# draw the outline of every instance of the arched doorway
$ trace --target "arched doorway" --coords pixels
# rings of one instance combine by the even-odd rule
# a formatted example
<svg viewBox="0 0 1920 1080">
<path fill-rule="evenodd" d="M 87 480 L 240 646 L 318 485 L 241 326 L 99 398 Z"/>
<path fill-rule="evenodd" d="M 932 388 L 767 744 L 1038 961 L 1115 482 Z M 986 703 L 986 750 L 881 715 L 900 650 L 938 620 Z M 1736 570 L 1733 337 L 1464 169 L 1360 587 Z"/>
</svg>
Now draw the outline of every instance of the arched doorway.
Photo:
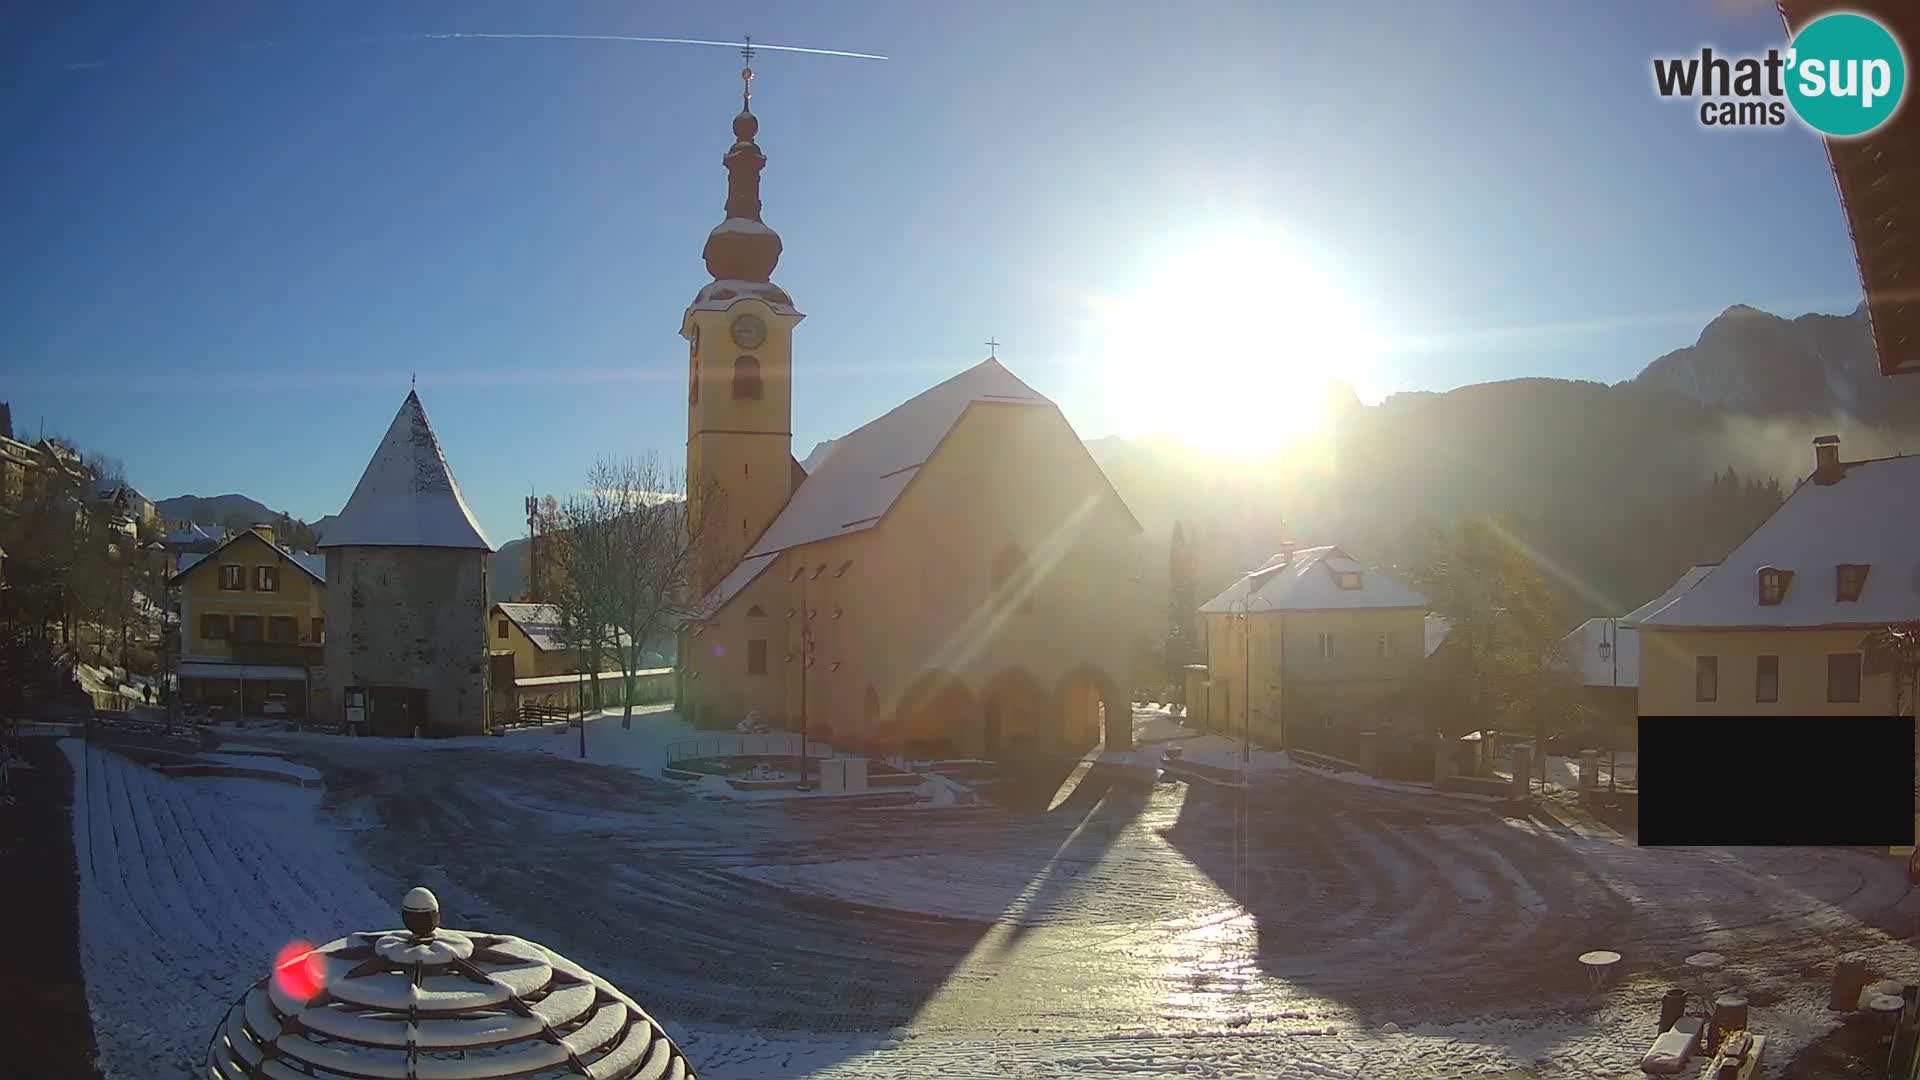
<svg viewBox="0 0 1920 1080">
<path fill-rule="evenodd" d="M 973 726 L 979 709 L 974 696 L 956 677 L 944 672 L 929 672 L 921 677 L 903 698 L 896 714 L 897 741 L 910 756 L 925 758 L 951 757 L 979 752 L 974 745 Z"/>
<path fill-rule="evenodd" d="M 1060 715 L 1059 730 L 1061 738 L 1069 750 L 1082 751 L 1099 745 L 1110 751 L 1133 749 L 1133 721 L 1130 701 L 1118 692 L 1113 683 L 1103 672 L 1092 668 L 1081 668 L 1065 680 L 1058 695 Z"/>
<path fill-rule="evenodd" d="M 1060 742 L 1052 702 L 1041 683 L 1022 667 L 1004 669 L 987 683 L 981 695 L 984 714 L 981 740 L 983 756 L 1000 760 L 1011 760 L 1059 752 Z"/>
</svg>

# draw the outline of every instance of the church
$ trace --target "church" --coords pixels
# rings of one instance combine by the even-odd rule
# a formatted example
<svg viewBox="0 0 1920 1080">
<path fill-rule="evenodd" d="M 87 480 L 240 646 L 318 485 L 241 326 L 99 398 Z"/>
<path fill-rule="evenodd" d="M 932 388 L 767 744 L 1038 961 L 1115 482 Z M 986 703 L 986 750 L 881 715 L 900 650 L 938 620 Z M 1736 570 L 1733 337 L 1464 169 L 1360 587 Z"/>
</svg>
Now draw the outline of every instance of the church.
<svg viewBox="0 0 1920 1080">
<path fill-rule="evenodd" d="M 735 140 L 723 159 L 729 179 L 725 218 L 708 236 L 703 256 L 711 278 L 686 309 L 681 328 L 689 356 L 687 471 L 689 522 L 701 550 L 693 577 L 700 613 L 682 632 L 682 713 L 704 727 L 731 727 L 752 711 L 780 727 L 871 749 L 1004 759 L 1131 747 L 1132 545 L 1142 529 L 1057 406 L 990 356 L 834 442 L 809 471 L 792 455 L 792 384 L 801 311 L 773 279 L 782 241 L 761 219 L 760 179 L 765 163 L 749 92 L 732 124 Z"/>
</svg>

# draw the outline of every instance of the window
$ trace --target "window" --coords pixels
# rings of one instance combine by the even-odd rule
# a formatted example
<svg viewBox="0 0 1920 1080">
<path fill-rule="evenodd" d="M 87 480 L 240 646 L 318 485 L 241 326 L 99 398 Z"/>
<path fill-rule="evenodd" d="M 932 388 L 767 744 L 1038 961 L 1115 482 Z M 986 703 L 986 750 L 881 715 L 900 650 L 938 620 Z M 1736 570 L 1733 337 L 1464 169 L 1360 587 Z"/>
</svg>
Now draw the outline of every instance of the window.
<svg viewBox="0 0 1920 1080">
<path fill-rule="evenodd" d="M 992 567 L 992 587 L 994 595 L 1003 603 L 1010 603 L 1014 611 L 1021 613 L 1032 612 L 1032 591 L 1024 586 L 1025 567 L 1024 556 L 1019 547 L 1011 545 L 1002 549 L 995 558 Z"/>
<path fill-rule="evenodd" d="M 1328 632 L 1318 633 L 1317 639 L 1318 653 L 1320 660 L 1330 660 L 1334 657 L 1335 647 L 1335 634 Z"/>
<path fill-rule="evenodd" d="M 1381 633 L 1378 638 L 1377 645 L 1377 654 L 1380 659 L 1391 659 L 1394 655 L 1393 637 L 1388 633 Z"/>
<path fill-rule="evenodd" d="M 1841 602 L 1857 602 L 1861 596 L 1870 566 L 1861 564 L 1841 564 L 1836 567 L 1836 599 Z"/>
<path fill-rule="evenodd" d="M 759 400 L 763 395 L 761 373 L 759 361 L 752 356 L 743 356 L 735 361 L 732 388 L 732 396 L 736 399 Z"/>
<path fill-rule="evenodd" d="M 497 621 L 496 637 L 501 640 L 505 640 L 509 638 L 509 620 L 504 618 Z"/>
<path fill-rule="evenodd" d="M 257 566 L 255 570 L 254 588 L 258 591 L 277 591 L 279 580 L 279 568 L 275 566 Z"/>
<path fill-rule="evenodd" d="M 767 673 L 767 639 L 753 639 L 748 642 L 748 675 L 763 675 Z"/>
<path fill-rule="evenodd" d="M 259 615 L 240 615 L 233 618 L 233 639 L 242 642 L 256 642 L 260 640 L 261 627 Z"/>
<path fill-rule="evenodd" d="M 1346 590 L 1359 590 L 1362 586 L 1361 574 L 1357 572 L 1343 572 L 1339 574 L 1338 581 L 1339 588 Z"/>
<path fill-rule="evenodd" d="M 1696 702 L 1712 702 L 1717 700 L 1718 678 L 1717 656 L 1702 656 L 1696 658 Z"/>
<path fill-rule="evenodd" d="M 748 609 L 747 616 L 755 618 L 763 618 L 766 614 L 764 608 L 759 605 L 754 605 Z"/>
<path fill-rule="evenodd" d="M 204 614 L 201 620 L 201 638 L 208 640 L 226 640 L 229 636 L 229 618 L 223 614 Z"/>
<path fill-rule="evenodd" d="M 311 640 L 317 643 L 324 642 L 324 637 L 325 621 L 324 617 L 316 617 L 312 619 L 311 628 L 312 635 Z"/>
<path fill-rule="evenodd" d="M 1779 678 L 1779 657 L 1775 655 L 1763 655 L 1756 658 L 1755 701 L 1763 703 L 1778 702 Z"/>
<path fill-rule="evenodd" d="M 240 591 L 245 589 L 245 568 L 238 565 L 221 565 L 222 589 L 229 591 Z"/>
<path fill-rule="evenodd" d="M 1827 700 L 1831 703 L 1856 703 L 1861 700 L 1862 658 L 1861 653 L 1839 653 L 1828 656 L 1828 683 Z"/>
<path fill-rule="evenodd" d="M 699 363 L 697 358 L 691 358 L 690 363 L 690 378 L 689 405 L 697 404 L 699 400 L 700 380 Z"/>
<path fill-rule="evenodd" d="M 268 619 L 267 632 L 267 640 L 271 642 L 290 643 L 298 641 L 299 636 L 297 619 L 291 616 L 273 616 Z"/>
<path fill-rule="evenodd" d="M 1782 602 L 1790 585 L 1792 572 L 1764 566 L 1758 571 L 1759 585 L 1759 602 L 1763 605 L 1776 605 Z"/>
</svg>

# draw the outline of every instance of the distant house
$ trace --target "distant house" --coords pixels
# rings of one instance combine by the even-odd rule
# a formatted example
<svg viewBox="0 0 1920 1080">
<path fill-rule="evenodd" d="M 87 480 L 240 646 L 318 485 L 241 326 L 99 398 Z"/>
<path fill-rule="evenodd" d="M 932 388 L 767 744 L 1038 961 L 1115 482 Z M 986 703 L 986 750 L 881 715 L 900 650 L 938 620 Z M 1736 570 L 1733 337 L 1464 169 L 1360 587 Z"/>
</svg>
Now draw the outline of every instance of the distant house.
<svg viewBox="0 0 1920 1080">
<path fill-rule="evenodd" d="M 496 655 L 506 651 L 513 656 L 515 677 L 573 674 L 581 670 L 581 650 L 569 641 L 559 608 L 551 604 L 519 603 L 495 603 L 491 613 L 493 628 L 491 651 Z M 621 658 L 610 655 L 601 660 L 602 670 L 618 669 Z M 629 639 L 621 632 L 617 639 L 623 648 Z"/>
<path fill-rule="evenodd" d="M 1205 726 L 1276 745 L 1341 749 L 1359 731 L 1414 730 L 1413 681 L 1422 663 L 1445 639 L 1446 622 L 1430 620 L 1427 599 L 1387 572 L 1355 561 L 1337 546 L 1323 546 L 1278 553 L 1200 608 L 1207 645 L 1209 687 L 1204 706 Z"/>
<path fill-rule="evenodd" d="M 1572 672 L 1586 690 L 1586 703 L 1595 711 L 1604 727 L 1632 726 L 1638 714 L 1641 648 L 1637 621 L 1665 607 L 1694 587 L 1712 568 L 1711 563 L 1691 567 L 1661 595 L 1622 617 L 1612 618 L 1596 617 L 1584 621 L 1563 639 L 1561 660 L 1555 665 L 1557 670 Z"/>
<path fill-rule="evenodd" d="M 110 507 L 127 522 L 138 528 L 154 525 L 158 520 L 158 510 L 154 503 L 131 485 L 124 482 L 106 480 L 95 482 L 91 494 L 94 503 Z"/>
<path fill-rule="evenodd" d="M 596 674 L 581 687 L 582 651 L 571 643 L 558 608 L 551 604 L 495 603 L 490 611 L 491 677 L 496 721 L 511 720 L 528 703 L 576 707 L 583 697 L 589 705 L 610 706 L 624 702 L 624 652 L 601 656 Z M 671 640 L 639 653 L 639 670 L 663 672 L 658 678 L 663 687 L 672 683 L 664 673 L 675 665 Z M 632 640 L 623 632 L 610 631 L 608 638 L 624 650 Z"/>
<path fill-rule="evenodd" d="M 1887 715 L 1896 707 L 1893 674 L 1872 669 L 1864 652 L 1865 637 L 1888 624 L 1920 619 L 1920 456 L 1843 462 L 1837 436 L 1815 439 L 1815 473 L 1795 489 L 1778 510 L 1720 564 L 1707 568 L 1693 585 L 1665 605 L 1627 620 L 1641 632 L 1639 715 Z"/>
<path fill-rule="evenodd" d="M 284 714 L 295 719 L 312 713 L 324 699 L 325 567 L 322 557 L 291 552 L 279 546 L 271 526 L 261 525 L 232 536 L 207 553 L 183 553 L 171 581 L 179 599 L 180 651 L 177 672 L 184 702 L 222 706 L 234 715 L 260 716 Z"/>
</svg>

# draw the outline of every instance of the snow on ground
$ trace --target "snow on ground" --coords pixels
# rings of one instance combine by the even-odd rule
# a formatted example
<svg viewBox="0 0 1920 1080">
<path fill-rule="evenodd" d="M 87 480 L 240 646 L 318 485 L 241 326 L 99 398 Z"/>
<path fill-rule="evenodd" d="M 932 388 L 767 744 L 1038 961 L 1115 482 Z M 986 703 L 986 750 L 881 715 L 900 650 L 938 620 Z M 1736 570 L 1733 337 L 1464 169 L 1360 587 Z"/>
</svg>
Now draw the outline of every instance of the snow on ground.
<svg viewBox="0 0 1920 1080">
<path fill-rule="evenodd" d="M 1449 805 L 1322 781 L 1318 770 L 1296 769 L 1270 786 L 1294 793 L 1248 853 L 1266 934 L 1285 936 L 1297 922 L 1310 940 L 1296 963 L 1277 940 L 1260 986 L 1209 991 L 1220 1011 L 1194 1027 L 1175 1007 L 1210 969 L 1224 979 L 1254 951 L 1254 925 L 1230 894 L 1232 882 L 1196 871 L 1223 820 L 1176 785 L 1154 787 L 1139 818 L 1109 810 L 1063 830 L 1038 819 L 971 826 L 915 848 L 879 832 L 836 845 L 733 845 L 694 893 L 721 905 L 781 892 L 995 925 L 938 990 L 909 1028 L 813 1037 L 663 1020 L 708 1079 L 784 1076 L 847 1080 L 934 1075 L 1271 1077 L 1280 1080 L 1473 1074 L 1524 1069 L 1530 1080 L 1636 1077 L 1663 982 L 1657 975 L 1610 992 L 1589 1016 L 1539 1015 L 1537 1000 L 1504 999 L 1470 1022 L 1387 1025 L 1340 1004 L 1345 984 L 1393 985 L 1411 977 L 1445 995 L 1426 968 L 1444 964 L 1463 990 L 1485 975 L 1467 956 L 1496 968 L 1591 947 L 1618 947 L 1633 963 L 1714 945 L 1783 999 L 1753 1010 L 1754 1026 L 1773 1038 L 1768 1076 L 1831 1025 L 1822 980 L 1790 974 L 1816 952 L 1856 948 L 1855 916 L 1898 897 L 1898 873 L 1837 852 L 1647 852 L 1627 844 L 1560 835 L 1532 823 L 1471 819 L 1458 803 L 1442 811 L 1447 823 L 1418 826 L 1367 821 L 1372 805 Z M 186 1075 L 217 1018 L 285 942 L 393 925 L 394 902 L 340 831 L 367 827 L 384 837 L 375 802 L 356 803 L 352 822 L 326 816 L 316 791 L 277 782 L 219 777 L 168 778 L 109 753 L 62 741 L 75 772 L 74 834 L 81 880 L 81 957 L 108 1080 Z M 617 835 L 681 846 L 687 869 L 708 868 L 697 804 L 636 803 Z M 577 730 L 502 738 L 373 741 L 393 765 L 452 744 L 573 756 Z M 500 759 L 498 818 L 477 824 L 489 836 L 546 812 L 526 799 L 510 759 Z M 1073 986 L 1104 996 L 1084 1011 L 1102 1021 L 1063 1031 L 1083 1014 L 1025 991 Z M 737 955 L 746 964 L 702 977 L 780 990 L 761 953 Z M 589 724 L 589 761 L 623 761 L 617 716 Z M 1877 971 L 1910 970 L 1912 950 L 1892 942 L 1867 950 Z M 605 898 L 579 893 L 592 922 L 633 907 L 616 889 Z M 635 958 L 584 951 L 574 957 L 600 970 L 620 969 Z M 1415 1016 L 1476 1014 L 1436 998 L 1410 1007 Z M 630 748 L 672 742 L 637 716 Z M 256 766 L 263 746 L 225 746 L 221 755 Z M 537 848 L 522 855 L 536 877 L 551 870 Z M 746 879 L 749 891 L 726 900 L 727 877 Z M 648 1005 L 648 984 L 624 987 Z M 593 797 L 575 809 L 608 813 Z"/>
<path fill-rule="evenodd" d="M 68 738 L 60 743 L 74 770 L 73 832 L 80 877 L 81 957 L 103 1065 L 109 1080 L 189 1075 L 204 1052 L 208 1037 L 232 1000 L 267 972 L 277 949 L 296 939 L 323 943 L 348 930 L 386 927 L 398 921 L 394 905 L 370 889 L 358 863 L 316 817 L 319 793 L 284 783 L 212 777 L 173 780 L 107 751 Z"/>
</svg>

